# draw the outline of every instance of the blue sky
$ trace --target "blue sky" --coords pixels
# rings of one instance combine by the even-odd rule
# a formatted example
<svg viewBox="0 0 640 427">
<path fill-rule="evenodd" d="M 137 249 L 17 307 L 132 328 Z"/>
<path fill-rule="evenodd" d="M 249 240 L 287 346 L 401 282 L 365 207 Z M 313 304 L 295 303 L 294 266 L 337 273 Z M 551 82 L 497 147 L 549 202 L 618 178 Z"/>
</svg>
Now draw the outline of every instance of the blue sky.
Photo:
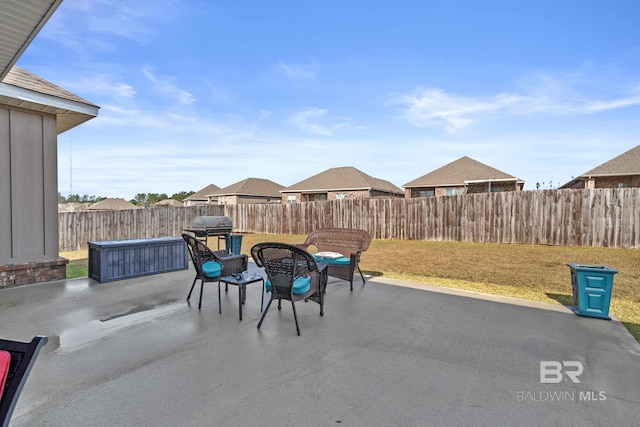
<svg viewBox="0 0 640 427">
<path fill-rule="evenodd" d="M 131 199 L 138 193 L 171 193 L 198 190 L 212 183 L 222 188 L 249 177 L 264 178 L 288 186 L 332 167 L 351 166 L 399 186 L 465 155 L 526 181 L 525 190 L 535 189 L 536 182 L 556 186 L 640 144 L 640 2 L 633 0 L 414 1 L 326 0 L 322 1 L 142 0 L 65 0 L 19 61 L 18 65 L 102 107 L 98 118 L 58 136 L 59 192 Z"/>
</svg>

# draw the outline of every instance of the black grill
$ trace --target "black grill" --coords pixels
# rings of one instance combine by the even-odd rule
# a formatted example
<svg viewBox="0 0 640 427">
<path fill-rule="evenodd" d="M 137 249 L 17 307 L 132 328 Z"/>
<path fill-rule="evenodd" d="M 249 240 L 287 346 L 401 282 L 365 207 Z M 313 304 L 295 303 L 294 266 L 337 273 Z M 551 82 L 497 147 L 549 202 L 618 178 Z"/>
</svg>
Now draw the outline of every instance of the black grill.
<svg viewBox="0 0 640 427">
<path fill-rule="evenodd" d="M 225 238 L 230 235 L 233 225 L 231 219 L 225 216 L 198 216 L 193 219 L 189 228 L 184 230 L 193 233 L 198 238 L 206 241 L 209 236 L 218 236 L 219 240 Z"/>
<path fill-rule="evenodd" d="M 190 229 L 187 231 L 192 231 L 199 237 L 223 235 L 231 233 L 233 224 L 230 218 L 225 216 L 197 216 L 192 220 Z"/>
</svg>

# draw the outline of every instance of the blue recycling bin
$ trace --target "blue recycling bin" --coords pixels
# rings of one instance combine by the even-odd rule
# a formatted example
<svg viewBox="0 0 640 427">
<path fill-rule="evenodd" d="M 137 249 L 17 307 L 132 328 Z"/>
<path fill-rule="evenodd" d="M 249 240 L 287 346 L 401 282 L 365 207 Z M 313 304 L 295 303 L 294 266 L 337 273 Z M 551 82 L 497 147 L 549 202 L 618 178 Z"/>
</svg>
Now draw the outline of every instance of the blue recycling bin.
<svg viewBox="0 0 640 427">
<path fill-rule="evenodd" d="M 225 237 L 225 242 L 227 251 L 232 254 L 236 255 L 240 255 L 241 253 L 242 240 L 243 234 L 230 234 Z"/>
<path fill-rule="evenodd" d="M 610 320 L 609 312 L 613 283 L 613 277 L 618 271 L 610 267 L 599 265 L 571 264 L 567 264 L 571 271 L 572 286 L 574 301 L 574 305 L 572 308 L 576 315 Z"/>
</svg>

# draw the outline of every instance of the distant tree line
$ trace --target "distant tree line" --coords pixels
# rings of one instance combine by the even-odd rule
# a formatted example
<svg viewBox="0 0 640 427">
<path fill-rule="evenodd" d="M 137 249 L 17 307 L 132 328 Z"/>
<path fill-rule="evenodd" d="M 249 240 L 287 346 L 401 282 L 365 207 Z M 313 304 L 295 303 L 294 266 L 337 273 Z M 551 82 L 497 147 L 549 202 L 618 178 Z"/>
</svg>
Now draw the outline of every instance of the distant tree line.
<svg viewBox="0 0 640 427">
<path fill-rule="evenodd" d="M 169 198 L 182 202 L 186 198 L 195 193 L 194 191 L 183 191 L 174 194 L 170 197 L 165 193 L 157 194 L 159 193 L 140 193 L 135 196 L 135 198 L 130 200 L 131 203 L 141 206 L 147 206 Z M 106 199 L 106 197 L 98 196 L 94 196 L 73 194 L 66 197 L 58 192 L 58 203 L 95 203 Z"/>
<path fill-rule="evenodd" d="M 106 197 L 83 195 L 81 196 L 77 194 L 72 194 L 66 197 L 62 195 L 62 194 L 58 192 L 58 203 L 95 203 L 103 200 L 107 198 Z"/>
<path fill-rule="evenodd" d="M 178 193 L 175 193 L 169 197 L 166 193 L 139 193 L 132 199 L 129 201 L 132 203 L 139 206 L 148 206 L 169 198 L 182 202 L 186 198 L 195 193 L 194 191 L 183 191 Z"/>
</svg>

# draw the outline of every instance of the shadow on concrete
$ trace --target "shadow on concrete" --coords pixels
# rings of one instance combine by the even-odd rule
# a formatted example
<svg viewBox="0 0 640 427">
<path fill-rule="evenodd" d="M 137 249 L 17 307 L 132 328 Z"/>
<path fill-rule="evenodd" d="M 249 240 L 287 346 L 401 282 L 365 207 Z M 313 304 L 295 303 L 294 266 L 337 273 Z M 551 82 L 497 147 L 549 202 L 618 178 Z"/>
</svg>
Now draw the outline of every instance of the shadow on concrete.
<svg viewBox="0 0 640 427">
<path fill-rule="evenodd" d="M 550 293 L 545 293 L 548 297 L 557 301 L 561 304 L 565 306 L 569 307 L 574 305 L 573 295 L 562 294 Z"/>
<path fill-rule="evenodd" d="M 381 277 L 384 275 L 383 272 L 379 271 L 367 270 L 362 270 L 362 273 L 366 276 L 377 277 Z M 356 272 L 357 274 L 357 271 Z"/>
</svg>

